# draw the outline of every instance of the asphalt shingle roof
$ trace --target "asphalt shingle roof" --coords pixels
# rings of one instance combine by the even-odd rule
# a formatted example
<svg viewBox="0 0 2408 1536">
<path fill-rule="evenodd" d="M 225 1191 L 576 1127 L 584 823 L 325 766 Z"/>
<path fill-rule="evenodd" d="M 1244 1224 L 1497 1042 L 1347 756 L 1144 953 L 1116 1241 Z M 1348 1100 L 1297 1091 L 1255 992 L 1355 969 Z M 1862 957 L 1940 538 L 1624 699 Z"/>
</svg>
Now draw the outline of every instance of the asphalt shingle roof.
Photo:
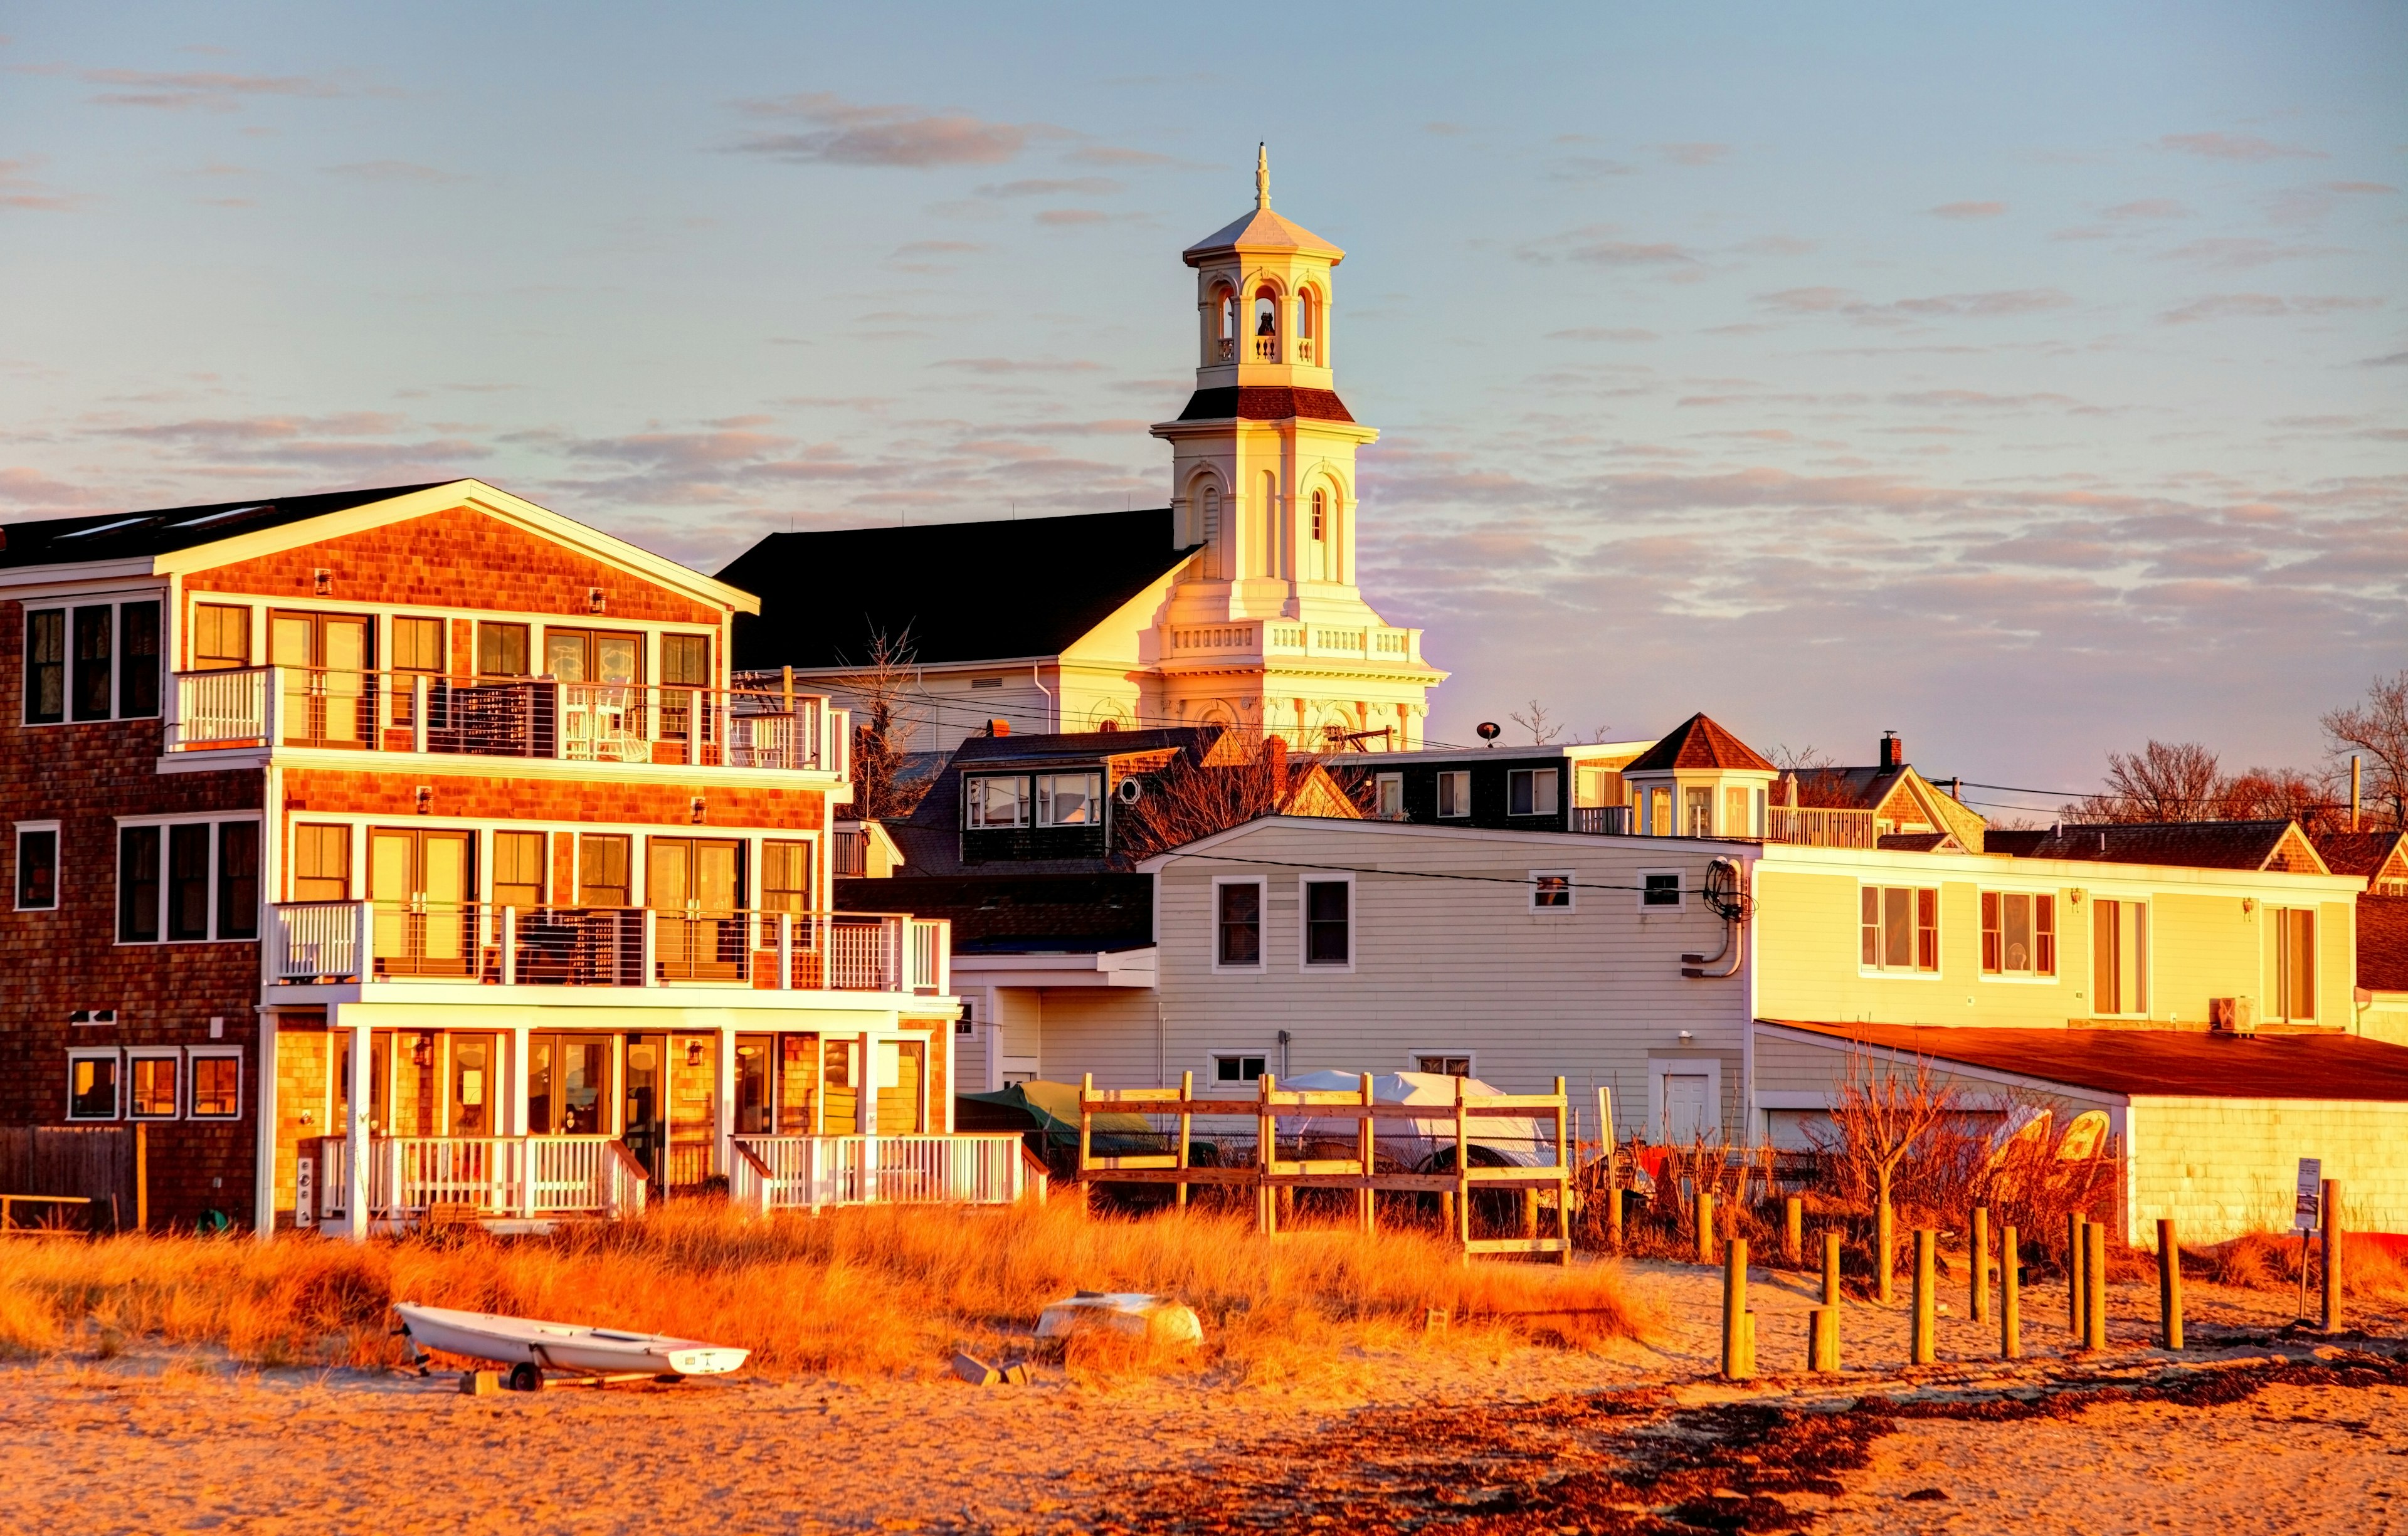
<svg viewBox="0 0 2408 1536">
<path fill-rule="evenodd" d="M 2371 990 L 2408 993 L 2408 896 L 2385 896 L 2361 894 L 2357 902 L 2358 987 Z"/>
<path fill-rule="evenodd" d="M 1669 769 L 1740 769 L 1775 771 L 1775 766 L 1701 712 L 1681 724 L 1621 771 L 1626 775 Z"/>
<path fill-rule="evenodd" d="M 116 512 L 16 523 L 0 527 L 0 569 L 152 557 L 387 500 L 453 482 L 446 480 L 421 484 L 260 498 L 139 512 Z"/>
<path fill-rule="evenodd" d="M 2050 831 L 1991 832 L 1985 839 L 1985 851 L 2028 858 L 2170 865 L 2179 867 L 2249 870 L 2265 869 L 2293 824 L 2286 819 L 2267 820 L 2069 825 Z"/>
<path fill-rule="evenodd" d="M 918 661 L 940 663 L 1058 655 L 1149 585 L 1179 567 L 1198 547 L 1175 547 L 1169 508 L 924 526 L 769 534 L 719 573 L 717 577 L 760 598 L 761 614 L 737 616 L 733 661 L 738 670 L 831 667 L 862 662 L 872 632 L 909 636 Z"/>
</svg>

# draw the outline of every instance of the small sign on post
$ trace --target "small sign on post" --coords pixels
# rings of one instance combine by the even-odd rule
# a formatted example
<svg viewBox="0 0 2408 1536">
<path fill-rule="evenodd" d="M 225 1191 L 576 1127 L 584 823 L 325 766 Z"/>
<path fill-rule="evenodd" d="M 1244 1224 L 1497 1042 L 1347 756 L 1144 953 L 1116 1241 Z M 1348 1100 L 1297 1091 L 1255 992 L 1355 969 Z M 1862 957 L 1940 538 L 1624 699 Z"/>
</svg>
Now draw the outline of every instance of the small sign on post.
<svg viewBox="0 0 2408 1536">
<path fill-rule="evenodd" d="M 314 1156 L 303 1156 L 296 1162 L 294 1225 L 298 1228 L 308 1228 L 315 1224 L 315 1177 L 317 1159 Z"/>
<path fill-rule="evenodd" d="M 2299 1160 L 2297 1192 L 2295 1206 L 2294 1230 L 2304 1233 L 2316 1229 L 2319 1224 L 2322 1177 L 2320 1159 L 2303 1158 Z"/>
</svg>

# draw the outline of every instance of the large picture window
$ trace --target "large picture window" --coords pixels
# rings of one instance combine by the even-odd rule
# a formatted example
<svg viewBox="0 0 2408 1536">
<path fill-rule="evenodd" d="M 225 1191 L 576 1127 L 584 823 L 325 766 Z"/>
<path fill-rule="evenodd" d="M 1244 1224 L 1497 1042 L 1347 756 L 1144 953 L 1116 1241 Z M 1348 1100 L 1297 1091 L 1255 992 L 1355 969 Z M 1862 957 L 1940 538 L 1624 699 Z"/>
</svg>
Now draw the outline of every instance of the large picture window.
<svg viewBox="0 0 2408 1536">
<path fill-rule="evenodd" d="M 2053 894 L 1984 891 L 1981 896 L 1983 926 L 1982 969 L 1985 975 L 2033 978 L 2054 977 L 2057 972 L 2055 899 Z"/>
<path fill-rule="evenodd" d="M 1906 974 L 1936 974 L 1939 969 L 1939 893 L 1936 888 L 1865 887 L 1860 890 L 1860 964 L 1865 970 Z"/>
<path fill-rule="evenodd" d="M 972 777 L 966 781 L 964 800 L 968 828 L 975 829 L 1018 828 L 1028 824 L 1028 779 L 1018 775 Z"/>
</svg>

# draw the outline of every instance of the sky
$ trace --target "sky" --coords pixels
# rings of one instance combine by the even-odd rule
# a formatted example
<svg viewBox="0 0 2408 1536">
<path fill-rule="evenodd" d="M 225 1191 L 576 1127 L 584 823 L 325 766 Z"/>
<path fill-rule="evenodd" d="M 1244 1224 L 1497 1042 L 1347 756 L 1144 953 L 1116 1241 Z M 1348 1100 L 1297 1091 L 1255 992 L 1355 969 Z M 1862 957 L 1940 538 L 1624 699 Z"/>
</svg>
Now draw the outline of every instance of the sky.
<svg viewBox="0 0 2408 1536">
<path fill-rule="evenodd" d="M 2207 741 L 2233 766 L 2315 761 L 2318 715 L 2408 663 L 2408 18 L 2398 5 L 1326 7 L 1257 18 L 1133 7 L 0 5 L 0 519 L 475 476 L 710 571 L 770 530 L 950 521 L 1164 505 L 1169 448 L 1146 435 L 1193 388 L 1195 288 L 1178 252 L 1250 206 L 1254 144 L 1269 142 L 1276 207 L 1347 249 L 1331 311 L 1339 391 L 1382 440 L 1361 454 L 1360 575 L 1368 598 L 1455 676 L 1432 696 L 1434 742 L 1541 704 L 1572 737 L 1646 738 L 1703 709 L 1755 745 L 1864 761 L 1890 728 L 1927 774 L 2054 790 L 2093 787 L 2108 752 L 2154 737 Z"/>
</svg>

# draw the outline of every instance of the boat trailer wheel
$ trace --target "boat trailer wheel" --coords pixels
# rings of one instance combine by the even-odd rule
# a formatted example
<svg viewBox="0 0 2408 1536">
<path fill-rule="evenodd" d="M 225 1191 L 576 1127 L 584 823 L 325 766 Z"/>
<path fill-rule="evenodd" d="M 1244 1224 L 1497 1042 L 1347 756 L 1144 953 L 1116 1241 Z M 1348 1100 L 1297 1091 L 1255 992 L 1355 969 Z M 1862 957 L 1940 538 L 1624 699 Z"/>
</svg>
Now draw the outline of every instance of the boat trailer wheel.
<svg viewBox="0 0 2408 1536">
<path fill-rule="evenodd" d="M 543 1371 L 532 1361 L 523 1361 L 511 1366 L 507 1384 L 509 1390 L 520 1392 L 534 1392 L 542 1390 L 546 1385 Z"/>
</svg>

